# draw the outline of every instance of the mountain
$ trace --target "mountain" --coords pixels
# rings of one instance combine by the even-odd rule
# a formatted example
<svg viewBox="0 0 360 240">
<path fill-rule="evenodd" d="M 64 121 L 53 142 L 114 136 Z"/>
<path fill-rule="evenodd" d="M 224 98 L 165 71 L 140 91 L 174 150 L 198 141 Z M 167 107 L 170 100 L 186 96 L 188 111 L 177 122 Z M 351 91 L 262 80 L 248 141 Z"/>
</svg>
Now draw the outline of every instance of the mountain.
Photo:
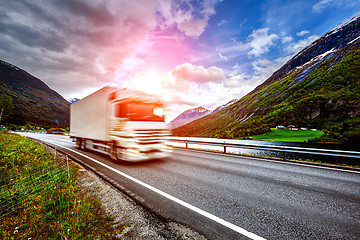
<svg viewBox="0 0 360 240">
<path fill-rule="evenodd" d="M 299 126 L 305 126 L 324 130 L 324 134 L 319 141 L 327 141 L 350 142 L 355 139 L 360 140 L 360 15 L 358 14 L 334 28 L 297 54 L 269 78 L 251 92 L 236 102 L 221 110 L 173 130 L 173 134 L 181 136 L 194 136 L 228 138 L 239 138 L 268 132 L 272 126 L 293 124 Z"/>
<path fill-rule="evenodd" d="M 218 107 L 211 112 L 211 113 L 215 113 L 229 106 L 237 101 L 238 101 L 238 99 L 234 99 L 230 101 L 229 102 Z"/>
<path fill-rule="evenodd" d="M 285 75 L 290 71 L 299 66 L 310 61 L 312 59 L 329 51 L 336 50 L 340 49 L 345 46 L 350 42 L 359 37 L 360 23 L 359 22 L 360 12 L 350 18 L 344 21 L 308 46 L 301 51 L 297 54 L 290 60 L 265 81 L 264 83 L 259 86 L 260 88 L 265 85 L 281 78 Z M 259 88 L 257 88 L 253 91 L 255 91 Z"/>
<path fill-rule="evenodd" d="M 239 99 L 234 99 L 229 102 L 220 106 L 213 110 L 212 111 L 202 107 L 199 107 L 187 110 L 182 113 L 168 124 L 168 127 L 172 129 L 177 128 L 184 125 L 203 117 L 209 114 L 212 114 L 230 105 L 238 100 Z"/>
<path fill-rule="evenodd" d="M 69 126 L 70 103 L 66 101 L 63 97 L 53 90 L 48 87 L 44 82 L 21 69 L 9 63 L 0 60 L 0 95 L 7 95 L 11 97 L 13 102 L 13 111 L 8 120 L 8 122 L 18 124 L 24 124 L 28 122 L 34 123 L 43 126 L 55 126 L 60 125 L 65 126 Z"/>
<path fill-rule="evenodd" d="M 201 107 L 196 107 L 198 108 L 189 109 L 182 113 L 168 124 L 168 127 L 172 129 L 175 128 L 182 126 L 188 123 L 205 116 L 211 113 L 211 111 L 205 108 Z"/>
</svg>

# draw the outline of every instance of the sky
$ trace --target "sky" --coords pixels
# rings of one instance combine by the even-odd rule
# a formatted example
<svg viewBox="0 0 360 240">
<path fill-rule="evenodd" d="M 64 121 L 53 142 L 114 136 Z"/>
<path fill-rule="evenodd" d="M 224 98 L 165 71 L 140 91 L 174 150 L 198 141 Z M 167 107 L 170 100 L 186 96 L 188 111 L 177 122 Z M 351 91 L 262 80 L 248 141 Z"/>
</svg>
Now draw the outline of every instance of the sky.
<svg viewBox="0 0 360 240">
<path fill-rule="evenodd" d="M 40 79 L 66 99 L 75 98 L 82 98 L 109 84 L 136 89 L 159 96 L 167 106 L 167 123 L 184 111 L 198 106 L 213 109 L 232 100 L 241 98 L 267 79 L 274 72 L 305 47 L 346 19 L 360 11 L 360 0 L 206 0 L 200 1 L 180 0 L 43 0 L 0 0 L 0 59 L 23 69 Z"/>
</svg>

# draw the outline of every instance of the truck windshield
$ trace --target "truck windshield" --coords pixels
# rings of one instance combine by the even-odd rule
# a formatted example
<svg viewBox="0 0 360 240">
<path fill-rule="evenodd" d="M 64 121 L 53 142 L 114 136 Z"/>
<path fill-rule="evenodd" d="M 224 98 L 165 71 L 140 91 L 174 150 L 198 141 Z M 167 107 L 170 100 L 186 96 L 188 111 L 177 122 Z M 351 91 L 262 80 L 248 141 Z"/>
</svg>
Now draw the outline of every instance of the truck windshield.
<svg viewBox="0 0 360 240">
<path fill-rule="evenodd" d="M 124 118 L 128 118 L 129 121 L 150 121 L 163 122 L 164 120 L 164 113 L 163 108 L 161 105 L 148 103 L 149 104 L 144 103 L 132 102 L 120 102 L 122 103 L 117 103 L 115 106 L 115 116 L 117 117 Z"/>
<path fill-rule="evenodd" d="M 164 115 L 163 108 L 159 106 L 155 106 L 150 104 L 132 103 L 134 104 L 129 104 L 129 112 L 128 116 L 130 121 L 164 121 Z"/>
</svg>

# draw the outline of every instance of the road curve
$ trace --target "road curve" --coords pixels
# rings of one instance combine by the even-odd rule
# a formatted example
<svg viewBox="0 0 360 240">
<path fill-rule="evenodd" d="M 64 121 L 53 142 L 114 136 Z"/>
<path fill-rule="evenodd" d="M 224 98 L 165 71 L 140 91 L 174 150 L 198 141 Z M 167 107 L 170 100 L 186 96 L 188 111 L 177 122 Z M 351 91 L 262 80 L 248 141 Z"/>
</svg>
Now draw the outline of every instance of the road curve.
<svg viewBox="0 0 360 240">
<path fill-rule="evenodd" d="M 355 171 L 331 169 L 305 165 L 230 155 L 183 150 L 174 150 L 171 159 L 132 164 L 128 163 L 115 163 L 106 156 L 92 152 L 79 151 L 68 137 L 42 134 L 23 134 L 55 145 L 104 176 L 120 189 L 136 200 L 145 207 L 163 218 L 178 222 L 192 228 L 210 239 L 360 239 L 360 173 Z"/>
</svg>

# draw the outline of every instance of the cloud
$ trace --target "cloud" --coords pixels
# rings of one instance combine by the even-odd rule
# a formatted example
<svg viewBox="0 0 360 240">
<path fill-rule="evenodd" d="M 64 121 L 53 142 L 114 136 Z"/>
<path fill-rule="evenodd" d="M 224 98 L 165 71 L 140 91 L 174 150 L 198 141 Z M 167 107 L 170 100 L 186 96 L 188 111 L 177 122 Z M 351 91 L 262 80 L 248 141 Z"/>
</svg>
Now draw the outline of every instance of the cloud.
<svg viewBox="0 0 360 240">
<path fill-rule="evenodd" d="M 163 17 L 161 27 L 168 27 L 174 25 L 188 37 L 197 38 L 204 32 L 207 26 L 209 19 L 211 15 L 215 14 L 215 5 L 219 0 L 206 0 L 199 4 L 192 4 L 187 1 L 157 1 L 157 10 Z"/>
<path fill-rule="evenodd" d="M 293 41 L 293 37 L 289 36 L 283 36 L 281 39 L 282 43 L 288 43 Z"/>
<path fill-rule="evenodd" d="M 271 60 L 263 58 L 258 58 L 250 64 L 252 65 L 253 72 L 249 74 L 245 73 L 243 68 L 240 64 L 235 64 L 228 74 L 228 78 L 225 82 L 224 86 L 230 90 L 231 94 L 237 98 L 241 98 L 262 83 L 296 54 L 316 40 L 320 36 L 313 35 L 305 39 L 295 42 L 292 36 L 286 36 L 286 32 L 282 32 L 281 42 L 288 45 L 285 49 L 287 53 L 286 56 L 280 57 L 274 60 Z M 273 46 L 275 41 L 279 37 L 276 35 L 272 36 L 268 34 L 269 29 L 265 28 L 265 29 L 254 30 L 252 34 L 247 38 L 252 41 L 246 46 L 252 50 L 248 53 L 258 57 L 264 53 L 269 51 L 269 47 Z M 301 34 L 307 34 L 303 30 Z"/>
<path fill-rule="evenodd" d="M 213 109 L 234 99 L 235 98 L 230 89 L 222 83 L 214 83 L 210 82 L 205 84 L 199 85 L 193 82 L 191 88 L 187 91 L 180 91 L 179 87 L 168 90 L 166 94 L 161 97 L 168 104 L 167 108 L 168 112 L 167 121 L 168 122 L 186 110 L 197 107 L 202 106 L 208 109 Z"/>
<path fill-rule="evenodd" d="M 209 109 L 215 108 L 233 99 L 234 98 L 229 88 L 225 87 L 223 82 L 218 82 L 207 81 L 203 82 L 196 82 L 173 73 L 179 70 L 175 68 L 173 71 L 166 74 L 156 73 L 148 75 L 143 75 L 140 73 L 135 77 L 129 81 L 127 83 L 126 87 L 133 88 L 146 92 L 149 90 L 152 94 L 156 94 L 166 105 L 166 121 L 169 122 L 184 111 L 195 107 L 202 106 Z M 201 66 L 194 66 L 195 69 L 208 70 Z"/>
<path fill-rule="evenodd" d="M 218 26 L 219 28 L 223 25 L 227 23 L 227 21 L 223 19 L 219 24 L 218 22 Z"/>
<path fill-rule="evenodd" d="M 294 54 L 299 52 L 316 40 L 320 37 L 316 35 L 312 35 L 306 39 L 301 40 L 295 43 L 290 44 L 289 46 L 284 49 L 290 54 Z"/>
<path fill-rule="evenodd" d="M 182 0 L 174 1 L 152 0 L 121 1 L 113 0 L 93 0 L 89 1 L 71 0 L 41 0 L 35 1 L 19 0 L 17 1 L 0 1 L 0 55 L 2 59 L 18 66 L 39 78 L 66 98 L 73 97 L 81 98 L 106 84 L 116 82 L 123 86 L 136 86 L 142 83 L 150 89 L 154 89 L 166 102 L 170 103 L 173 111 L 183 108 L 201 105 L 209 108 L 218 106 L 235 97 L 239 98 L 259 85 L 280 66 L 281 58 L 272 62 L 262 57 L 280 40 L 287 45 L 285 54 L 294 54 L 313 41 L 318 36 L 313 36 L 298 42 L 284 32 L 278 36 L 268 28 L 254 29 L 244 42 L 240 42 L 242 30 L 247 27 L 232 29 L 230 22 L 215 17 L 215 9 L 220 0 L 208 0 L 198 1 Z M 210 37 L 204 40 L 203 36 L 208 29 Z M 151 69 L 157 74 L 148 75 Z M 209 29 L 209 23 L 215 24 Z M 248 57 L 254 57 L 252 63 Z M 268 54 L 276 58 L 276 54 Z M 236 62 L 244 63 L 236 66 Z"/>
<path fill-rule="evenodd" d="M 206 21 L 202 20 L 195 20 L 193 19 L 187 20 L 186 19 L 178 23 L 177 27 L 182 31 L 188 36 L 196 38 L 200 36 L 204 31 L 207 25 L 207 19 Z"/>
<path fill-rule="evenodd" d="M 168 104 L 173 105 L 180 105 L 197 106 L 200 104 L 207 107 L 213 107 L 219 102 L 222 104 L 221 98 L 227 99 L 226 94 L 228 92 L 224 87 L 223 82 L 226 78 L 224 71 L 220 68 L 214 67 L 205 68 L 204 66 L 197 66 L 189 63 L 185 63 L 177 66 L 166 74 L 159 72 L 141 72 L 134 74 L 132 78 L 125 82 L 125 87 L 138 90 L 149 93 L 155 94 Z"/>
<path fill-rule="evenodd" d="M 215 108 L 233 99 L 234 97 L 229 88 L 223 83 L 226 79 L 225 72 L 220 68 L 212 66 L 214 67 L 205 68 L 204 66 L 197 66 L 189 63 L 185 63 L 177 66 L 166 74 L 156 73 L 152 75 L 145 75 L 141 76 L 142 73 L 140 73 L 130 81 L 127 83 L 127 87 L 140 89 L 139 88 L 143 87 L 145 91 L 149 88 L 150 81 L 151 79 L 151 86 L 156 85 L 160 88 L 151 91 L 157 95 L 161 100 L 167 104 L 167 123 L 184 111 L 195 107 L 202 106 L 211 109 Z"/>
<path fill-rule="evenodd" d="M 296 33 L 297 36 L 303 36 L 310 33 L 308 32 L 310 31 L 304 30 L 301 31 Z"/>
<path fill-rule="evenodd" d="M 314 5 L 313 6 L 312 8 L 314 12 L 320 12 L 325 8 L 332 4 L 333 2 L 333 0 L 322 0 L 320 1 Z"/>
<path fill-rule="evenodd" d="M 278 35 L 274 34 L 272 34 L 268 35 L 269 28 L 264 28 L 256 30 L 255 30 L 248 36 L 249 46 L 251 50 L 249 51 L 249 55 L 253 55 L 258 58 L 261 54 L 269 52 L 269 48 L 274 45 L 274 40 L 278 39 Z"/>
<path fill-rule="evenodd" d="M 359 2 L 358 0 L 320 0 L 320 1 L 313 5 L 312 10 L 313 12 L 322 13 L 325 9 L 337 7 L 335 8 L 343 8 L 354 9 Z"/>
<path fill-rule="evenodd" d="M 285 43 L 290 42 L 290 43 L 286 49 L 287 55 L 283 57 L 280 57 L 272 61 L 264 58 L 259 58 L 252 62 L 251 65 L 254 72 L 250 74 L 245 74 L 242 68 L 239 64 L 235 64 L 231 70 L 228 75 L 229 76 L 224 85 L 226 88 L 230 89 L 231 94 L 237 98 L 240 98 L 248 93 L 261 84 L 289 60 L 297 53 L 309 45 L 320 36 L 313 35 L 305 39 L 292 43 L 293 39 L 291 36 Z M 282 41 L 288 37 L 283 34 Z"/>
<path fill-rule="evenodd" d="M 214 82 L 219 82 L 225 80 L 226 77 L 224 72 L 221 68 L 215 67 L 210 67 L 207 69 L 202 66 L 195 66 L 189 63 L 184 63 L 184 64 L 176 66 L 176 67 L 172 72 L 173 76 L 177 79 L 185 80 L 191 82 L 201 83 Z"/>
<path fill-rule="evenodd" d="M 80 1 L 76 0 L 32 1 L 20 0 L 18 1 L 0 1 L 0 13 L 0 52 L 2 59 L 23 68 L 41 79 L 66 98 L 73 97 L 83 97 L 78 95 L 79 89 L 101 87 L 121 77 L 131 77 L 133 72 L 144 71 L 148 68 L 158 65 L 174 66 L 187 59 L 185 48 L 179 44 L 186 35 L 197 39 L 206 29 L 210 16 L 215 13 L 215 6 L 218 1 L 208 0 L 195 4 L 186 1 L 168 1 L 146 0 L 128 1 L 106 0 Z M 155 31 L 169 32 L 168 39 L 159 34 L 153 35 Z M 74 84 L 63 84 L 69 81 Z M 171 58 L 170 54 L 177 55 Z"/>
<path fill-rule="evenodd" d="M 122 63 L 124 58 L 128 57 L 151 29 L 156 26 L 155 10 L 153 1 L 144 1 L 140 4 L 128 0 L 122 3 L 115 1 L 51 1 L 6 1 L 1 3 L 1 8 L 6 10 L 6 15 L 0 15 L 0 28 L 2 29 L 0 37 L 0 49 L 3 59 L 21 67 L 43 80 L 50 86 L 66 97 L 74 96 L 78 89 L 102 85 L 115 79 L 117 69 Z M 64 79 L 64 77 L 72 77 L 73 84 L 64 84 L 68 79 Z M 82 85 L 75 85 L 78 80 L 74 76 L 82 78 Z"/>
<path fill-rule="evenodd" d="M 222 60 L 227 61 L 228 61 L 228 57 L 224 56 L 222 53 L 218 53 L 219 56 Z"/>
<path fill-rule="evenodd" d="M 221 43 L 216 43 L 216 49 L 212 44 L 211 46 L 205 45 L 201 45 L 201 48 L 195 50 L 197 52 L 193 52 L 190 59 L 190 62 L 202 63 L 205 62 L 209 65 L 219 65 L 225 61 L 229 61 L 235 60 L 242 56 L 247 55 L 249 49 L 249 45 L 241 42 L 237 42 L 236 40 L 231 39 L 231 42 L 222 41 Z"/>
<path fill-rule="evenodd" d="M 233 70 L 229 73 L 229 77 L 225 82 L 224 86 L 229 89 L 234 98 L 240 98 L 247 94 L 261 84 L 273 74 L 277 70 L 293 56 L 289 55 L 287 56 L 278 58 L 273 61 L 266 59 L 257 59 L 256 61 L 252 62 L 252 66 L 254 73 L 250 75 L 243 72 L 241 65 L 235 64 L 232 69 Z"/>
</svg>

